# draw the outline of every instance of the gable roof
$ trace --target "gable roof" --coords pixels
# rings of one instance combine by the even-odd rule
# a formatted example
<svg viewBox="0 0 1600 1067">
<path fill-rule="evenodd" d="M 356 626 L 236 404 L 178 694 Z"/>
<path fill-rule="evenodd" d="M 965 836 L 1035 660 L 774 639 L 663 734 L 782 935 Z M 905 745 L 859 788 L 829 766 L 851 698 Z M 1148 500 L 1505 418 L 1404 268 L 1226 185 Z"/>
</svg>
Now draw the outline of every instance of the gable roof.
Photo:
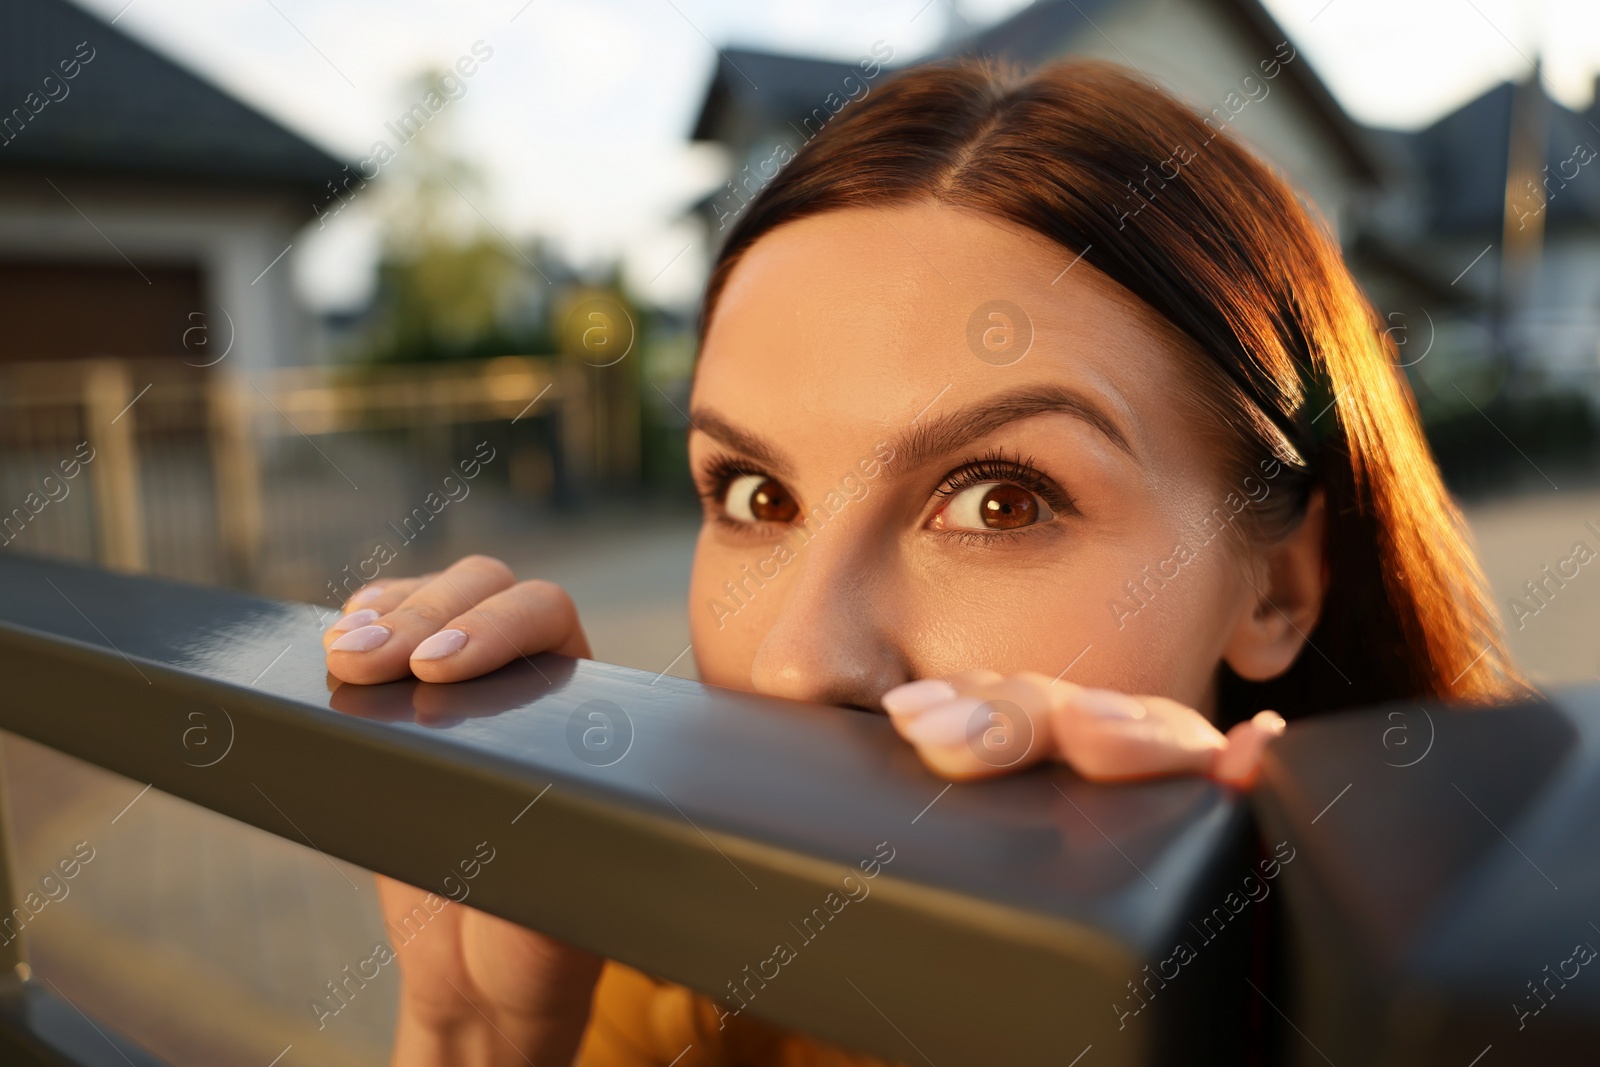
<svg viewBox="0 0 1600 1067">
<path fill-rule="evenodd" d="M 1036 0 L 1010 18 L 969 37 L 954 49 L 957 54 L 994 56 L 1029 64 L 1056 58 L 1058 45 L 1067 35 L 1087 29 L 1097 33 L 1096 17 L 1116 7 L 1122 0 Z M 1387 178 L 1379 158 L 1364 131 L 1345 111 L 1303 56 L 1281 68 L 1289 75 L 1289 84 L 1320 122 L 1355 179 L 1380 185 Z M 1288 36 L 1258 0 L 1207 0 L 1217 14 L 1230 22 L 1248 43 L 1249 48 L 1267 58 Z"/>
<path fill-rule="evenodd" d="M 839 88 L 846 76 L 859 73 L 856 63 L 732 48 L 720 50 L 715 73 L 690 137 L 695 141 L 727 140 L 730 125 L 740 116 L 752 115 L 769 122 L 780 122 L 810 112 L 830 90 Z"/>
<path fill-rule="evenodd" d="M 0 169 L 72 170 L 290 189 L 307 195 L 307 206 L 345 164 L 326 151 L 94 15 L 65 0 L 0 0 Z M 75 77 L 63 76 L 77 62 Z"/>
<path fill-rule="evenodd" d="M 1503 82 L 1430 125 L 1413 133 L 1384 131 L 1386 137 L 1405 158 L 1424 188 L 1428 227 L 1437 232 L 1500 231 L 1506 211 L 1506 185 L 1514 116 L 1518 107 L 1533 103 L 1532 114 L 1545 124 L 1542 166 L 1549 169 L 1533 177 L 1536 184 L 1548 179 L 1544 216 L 1547 227 L 1582 222 L 1600 225 L 1600 161 L 1593 158 L 1600 145 L 1600 99 L 1589 115 L 1573 111 L 1546 96 L 1541 85 Z M 1518 199 L 1525 211 L 1539 207 L 1539 192 L 1521 190 Z M 1589 163 L 1573 155 L 1577 145 L 1587 146 Z M 1537 92 L 1537 101 L 1525 97 Z"/>
</svg>

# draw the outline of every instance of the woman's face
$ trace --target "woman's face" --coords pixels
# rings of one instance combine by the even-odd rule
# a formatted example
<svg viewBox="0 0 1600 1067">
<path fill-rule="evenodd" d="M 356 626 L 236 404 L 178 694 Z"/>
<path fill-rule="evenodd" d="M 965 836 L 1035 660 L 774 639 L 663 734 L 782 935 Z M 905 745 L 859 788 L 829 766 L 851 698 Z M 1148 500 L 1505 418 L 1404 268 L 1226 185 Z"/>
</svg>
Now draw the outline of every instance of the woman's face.
<svg viewBox="0 0 1600 1067">
<path fill-rule="evenodd" d="M 710 683 L 817 702 L 875 707 L 885 690 L 909 680 L 981 667 L 1008 674 L 1026 670 L 1126 692 L 1169 696 L 1210 714 L 1217 669 L 1231 632 L 1259 599 L 1240 563 L 1237 532 L 1214 530 L 1265 485 L 1228 486 L 1218 436 L 1192 401 L 1191 361 L 1165 324 L 1082 261 L 1038 235 L 976 213 L 921 205 L 837 210 L 774 229 L 745 252 L 721 295 L 704 344 L 691 405 L 690 457 L 707 505 L 690 590 L 691 629 L 700 675 Z"/>
</svg>

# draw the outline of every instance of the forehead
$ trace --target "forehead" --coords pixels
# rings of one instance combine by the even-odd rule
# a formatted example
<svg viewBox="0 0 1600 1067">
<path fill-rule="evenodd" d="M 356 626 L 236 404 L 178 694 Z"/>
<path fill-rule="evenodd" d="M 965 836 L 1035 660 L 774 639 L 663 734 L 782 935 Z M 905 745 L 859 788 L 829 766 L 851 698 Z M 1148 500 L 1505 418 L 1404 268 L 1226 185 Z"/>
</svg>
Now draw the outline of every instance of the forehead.
<svg viewBox="0 0 1600 1067">
<path fill-rule="evenodd" d="M 1041 383 L 1090 389 L 1138 433 L 1158 409 L 1175 404 L 1179 366 L 1188 355 L 1164 320 L 1067 250 L 1037 234 L 989 216 L 929 203 L 896 207 L 843 209 L 799 220 L 766 234 L 749 248 L 726 282 L 708 330 L 696 382 L 695 402 L 739 417 L 747 424 L 802 414 L 825 425 L 887 427 L 909 424 L 929 404 L 960 406 L 990 395 Z"/>
</svg>

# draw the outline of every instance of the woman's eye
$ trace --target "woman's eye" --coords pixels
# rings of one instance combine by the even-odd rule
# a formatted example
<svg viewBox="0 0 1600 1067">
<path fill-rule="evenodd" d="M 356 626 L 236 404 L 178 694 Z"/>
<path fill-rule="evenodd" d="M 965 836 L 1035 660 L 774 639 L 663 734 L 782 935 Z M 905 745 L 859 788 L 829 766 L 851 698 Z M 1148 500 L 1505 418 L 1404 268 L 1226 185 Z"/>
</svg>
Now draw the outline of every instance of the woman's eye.
<svg viewBox="0 0 1600 1067">
<path fill-rule="evenodd" d="M 934 517 L 932 524 L 935 529 L 951 529 L 1009 531 L 1049 521 L 1055 516 L 1048 505 L 1036 494 L 1013 483 L 985 482 L 955 492 Z"/>
<path fill-rule="evenodd" d="M 789 523 L 795 518 L 799 510 L 797 502 L 782 484 L 766 475 L 752 474 L 740 476 L 730 481 L 724 495 L 723 504 L 726 513 L 735 520 L 746 522 Z"/>
</svg>

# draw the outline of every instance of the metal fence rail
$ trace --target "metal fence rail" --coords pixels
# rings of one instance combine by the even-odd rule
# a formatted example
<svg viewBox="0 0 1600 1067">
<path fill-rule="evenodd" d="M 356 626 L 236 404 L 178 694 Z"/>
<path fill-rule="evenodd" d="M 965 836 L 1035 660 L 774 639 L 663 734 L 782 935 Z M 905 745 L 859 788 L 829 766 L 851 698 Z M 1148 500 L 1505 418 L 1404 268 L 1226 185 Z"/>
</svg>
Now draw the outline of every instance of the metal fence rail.
<svg viewBox="0 0 1600 1067">
<path fill-rule="evenodd" d="M 1268 834 L 1296 841 L 1302 854 L 1283 877 L 1292 940 L 1290 983 L 1300 1035 L 1290 1042 L 1293 1064 L 1538 1065 L 1591 1064 L 1600 1059 L 1600 978 L 1592 973 L 1600 950 L 1600 686 L 1518 706 L 1457 712 L 1406 705 L 1300 724 L 1269 750 L 1256 805 Z"/>
<path fill-rule="evenodd" d="M 1094 787 L 1061 770 L 951 788 L 924 770 L 881 717 L 742 694 L 585 661 L 540 656 L 469 684 L 330 686 L 311 608 L 11 556 L 0 560 L 0 673 L 6 678 L 1 727 L 304 845 L 458 900 L 467 859 L 493 849 L 470 883 L 471 904 L 694 988 L 773 1021 L 903 1061 L 945 1064 L 1064 1063 L 1091 1047 L 1094 1063 L 1237 1061 L 1252 1009 L 1244 976 L 1272 988 L 1256 957 L 1265 910 L 1225 928 L 1209 915 L 1256 863 L 1244 808 L 1229 793 L 1201 780 L 1173 780 L 1115 789 Z M 1205 946 L 1177 980 L 1155 984 L 1149 976 L 1181 937 Z M 20 976 L 13 989 L 47 1018 L 72 1020 L 64 1007 Z M 13 1044 L 24 1029 L 15 1010 L 0 1021 Z M 790 944 L 793 959 L 774 964 L 776 944 Z"/>
<path fill-rule="evenodd" d="M 1593 892 L 1600 883 L 1600 688 L 1498 709 L 1384 708 L 1301 724 L 1270 748 L 1252 806 L 1265 836 L 1251 833 L 1251 810 L 1232 794 L 1195 778 L 1097 788 L 1058 768 L 972 785 L 947 785 L 926 772 L 882 717 L 743 694 L 596 663 L 540 655 L 468 684 L 341 686 L 326 676 L 314 608 L 9 555 L 0 558 L 0 727 L 303 845 L 503 916 L 719 998 L 728 1007 L 909 1064 L 1590 1063 L 1600 1031 L 1600 984 L 1582 980 L 1600 942 Z M 0 1063 L 155 1063 L 30 976 L 24 916 L 15 897 L 0 901 Z M 0 892 L 18 891 L 6 858 Z"/>
</svg>

